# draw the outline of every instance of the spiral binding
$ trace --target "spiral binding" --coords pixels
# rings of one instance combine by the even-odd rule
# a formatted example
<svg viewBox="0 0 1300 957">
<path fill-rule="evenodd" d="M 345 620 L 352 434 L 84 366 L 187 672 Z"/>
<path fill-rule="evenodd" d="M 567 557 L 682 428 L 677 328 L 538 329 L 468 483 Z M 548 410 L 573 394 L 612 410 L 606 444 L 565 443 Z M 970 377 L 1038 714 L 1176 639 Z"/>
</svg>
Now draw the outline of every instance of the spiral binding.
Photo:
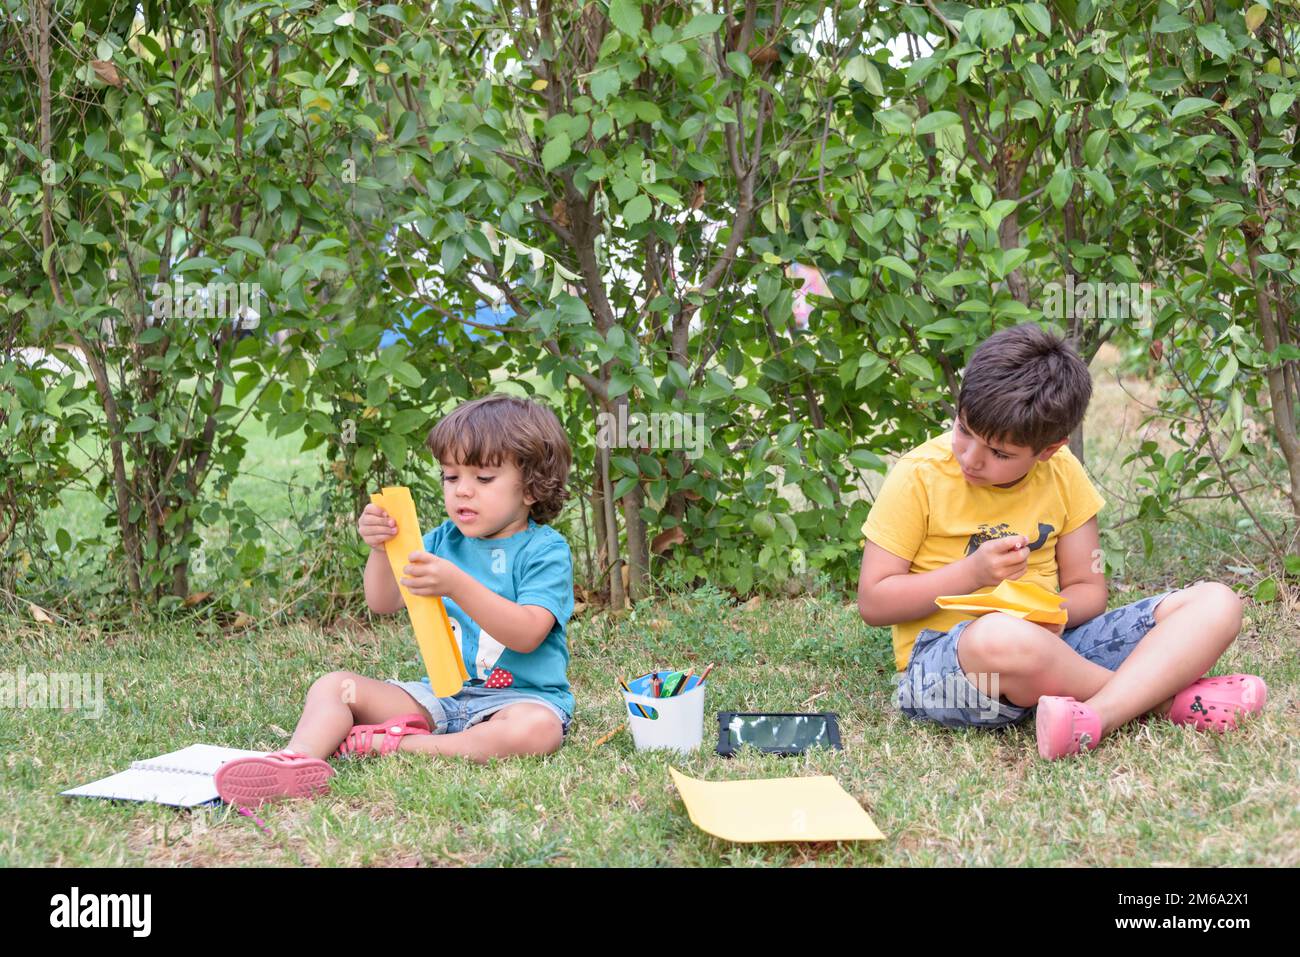
<svg viewBox="0 0 1300 957">
<path fill-rule="evenodd" d="M 171 773 L 191 774 L 212 777 L 212 772 L 204 771 L 200 770 L 155 764 L 148 762 L 137 761 L 130 764 L 129 769 L 136 770 L 140 770 L 161 771 Z"/>
</svg>

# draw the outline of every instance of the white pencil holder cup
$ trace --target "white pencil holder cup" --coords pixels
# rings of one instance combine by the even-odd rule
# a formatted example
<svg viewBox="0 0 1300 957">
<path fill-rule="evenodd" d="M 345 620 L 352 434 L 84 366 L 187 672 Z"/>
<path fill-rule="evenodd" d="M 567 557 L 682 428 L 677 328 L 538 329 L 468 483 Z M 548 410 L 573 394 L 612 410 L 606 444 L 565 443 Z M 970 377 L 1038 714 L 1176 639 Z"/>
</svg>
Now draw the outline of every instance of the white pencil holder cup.
<svg viewBox="0 0 1300 957">
<path fill-rule="evenodd" d="M 684 754 L 699 749 L 703 736 L 704 698 L 706 686 L 697 675 L 692 675 L 686 685 L 686 689 L 673 697 L 661 698 L 650 695 L 650 675 L 629 682 L 631 693 L 622 692 L 628 711 L 628 722 L 637 750 L 660 749 L 674 749 Z"/>
</svg>

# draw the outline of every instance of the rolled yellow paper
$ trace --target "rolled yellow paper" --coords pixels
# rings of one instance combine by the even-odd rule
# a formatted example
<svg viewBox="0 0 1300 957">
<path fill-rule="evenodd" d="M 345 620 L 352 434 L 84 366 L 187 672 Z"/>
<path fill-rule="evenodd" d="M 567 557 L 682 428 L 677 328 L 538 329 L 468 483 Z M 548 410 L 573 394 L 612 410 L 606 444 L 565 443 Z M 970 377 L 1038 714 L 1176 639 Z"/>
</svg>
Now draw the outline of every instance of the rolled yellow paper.
<svg viewBox="0 0 1300 957">
<path fill-rule="evenodd" d="M 935 605 L 946 610 L 963 611 L 978 615 L 998 611 L 1033 622 L 1052 624 L 1062 624 L 1068 622 L 1068 611 L 1060 607 L 1063 600 L 1061 596 L 1033 582 L 1006 579 L 991 591 L 953 596 L 941 596 L 935 599 Z"/>
<path fill-rule="evenodd" d="M 413 502 L 408 487 L 384 487 L 383 493 L 372 493 L 371 501 L 385 510 L 397 525 L 397 534 L 385 543 L 386 555 L 406 605 L 432 689 L 437 697 L 449 697 L 458 693 L 469 676 L 441 598 L 413 594 L 402 584 L 403 572 L 412 552 L 425 550 Z"/>
</svg>

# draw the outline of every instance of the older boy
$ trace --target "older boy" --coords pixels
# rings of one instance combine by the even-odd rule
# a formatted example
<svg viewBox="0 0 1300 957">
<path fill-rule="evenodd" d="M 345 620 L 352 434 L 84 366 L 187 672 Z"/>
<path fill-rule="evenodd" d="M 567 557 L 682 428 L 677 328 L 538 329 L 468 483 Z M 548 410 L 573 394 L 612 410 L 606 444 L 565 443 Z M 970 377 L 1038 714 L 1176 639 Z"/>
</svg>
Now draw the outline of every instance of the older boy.
<svg viewBox="0 0 1300 957">
<path fill-rule="evenodd" d="M 1107 611 L 1107 587 L 1101 568 L 1097 518 L 1103 501 L 1065 444 L 1085 413 L 1092 391 L 1089 370 L 1070 345 L 1028 323 L 996 333 L 979 346 L 965 371 L 953 430 L 906 453 L 891 470 L 862 529 L 867 540 L 859 580 L 859 612 L 869 625 L 891 624 L 896 665 L 902 674 L 898 704 L 907 715 L 952 726 L 1001 726 L 1022 720 L 1035 708 L 1038 751 L 1048 760 L 1075 753 L 1137 716 L 1151 712 L 1203 729 L 1226 730 L 1236 726 L 1238 714 L 1260 710 L 1267 695 L 1263 680 L 1251 674 L 1202 679 L 1239 633 L 1241 602 L 1227 586 L 1208 581 Z M 1060 593 L 1069 618 L 1064 625 L 1044 626 L 1001 613 L 971 616 L 936 608 L 936 596 L 987 591 L 1005 579 L 1025 579 Z"/>
</svg>

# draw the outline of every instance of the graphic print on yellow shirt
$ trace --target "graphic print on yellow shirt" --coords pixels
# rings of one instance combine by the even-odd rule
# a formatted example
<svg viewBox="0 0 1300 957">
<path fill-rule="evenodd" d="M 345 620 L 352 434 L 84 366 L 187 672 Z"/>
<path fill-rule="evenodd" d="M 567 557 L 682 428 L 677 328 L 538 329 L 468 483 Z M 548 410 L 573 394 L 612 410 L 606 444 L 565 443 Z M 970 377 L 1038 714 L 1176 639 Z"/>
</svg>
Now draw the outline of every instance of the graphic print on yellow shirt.
<svg viewBox="0 0 1300 957">
<path fill-rule="evenodd" d="M 1024 534 L 1030 545 L 1026 572 L 1020 580 L 1034 582 L 1055 592 L 1060 591 L 1055 542 L 1093 518 L 1105 503 L 1079 462 L 1065 446 L 1044 462 L 1036 460 L 1026 476 L 1010 488 L 969 485 L 951 451 L 951 433 L 947 431 L 905 454 L 890 470 L 862 528 L 865 537 L 896 556 L 911 561 L 910 573 L 928 572 L 956 562 L 975 552 L 984 541 Z M 897 669 L 905 669 L 915 640 L 922 628 L 945 632 L 958 622 L 974 616 L 961 612 L 938 609 L 924 618 L 894 625 L 891 631 Z M 977 590 L 992 591 L 992 585 Z"/>
</svg>

